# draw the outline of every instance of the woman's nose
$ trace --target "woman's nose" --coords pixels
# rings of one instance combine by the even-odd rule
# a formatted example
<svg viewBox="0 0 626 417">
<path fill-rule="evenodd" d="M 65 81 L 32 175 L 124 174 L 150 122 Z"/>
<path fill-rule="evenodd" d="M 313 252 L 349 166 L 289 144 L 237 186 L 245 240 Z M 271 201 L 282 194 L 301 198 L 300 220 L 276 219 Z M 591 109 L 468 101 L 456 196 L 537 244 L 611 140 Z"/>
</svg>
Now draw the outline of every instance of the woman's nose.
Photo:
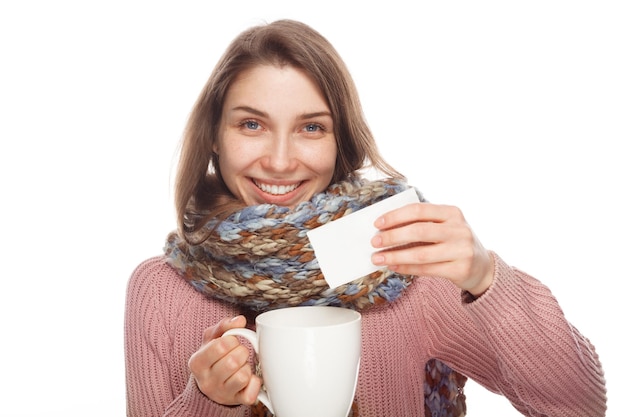
<svg viewBox="0 0 626 417">
<path fill-rule="evenodd" d="M 295 168 L 297 164 L 297 159 L 295 153 L 295 148 L 292 136 L 285 134 L 273 136 L 267 149 L 266 154 L 262 161 L 263 161 L 264 168 L 277 172 L 283 172 L 291 170 Z"/>
</svg>

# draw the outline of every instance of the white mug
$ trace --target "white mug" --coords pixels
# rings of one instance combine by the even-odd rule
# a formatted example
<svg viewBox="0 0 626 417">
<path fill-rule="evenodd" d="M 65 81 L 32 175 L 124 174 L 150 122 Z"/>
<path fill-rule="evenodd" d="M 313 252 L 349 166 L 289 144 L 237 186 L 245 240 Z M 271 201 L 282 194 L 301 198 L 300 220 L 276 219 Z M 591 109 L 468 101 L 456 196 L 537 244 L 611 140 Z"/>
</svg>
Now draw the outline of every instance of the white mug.
<svg viewBox="0 0 626 417">
<path fill-rule="evenodd" d="M 238 328 L 227 331 L 224 335 L 234 335 L 243 337 L 250 341 L 258 357 L 264 385 L 257 398 L 277 417 L 346 417 L 350 411 L 356 390 L 361 351 L 361 313 L 346 308 L 323 306 L 303 306 L 271 310 L 256 317 L 256 333 L 248 329 Z"/>
</svg>

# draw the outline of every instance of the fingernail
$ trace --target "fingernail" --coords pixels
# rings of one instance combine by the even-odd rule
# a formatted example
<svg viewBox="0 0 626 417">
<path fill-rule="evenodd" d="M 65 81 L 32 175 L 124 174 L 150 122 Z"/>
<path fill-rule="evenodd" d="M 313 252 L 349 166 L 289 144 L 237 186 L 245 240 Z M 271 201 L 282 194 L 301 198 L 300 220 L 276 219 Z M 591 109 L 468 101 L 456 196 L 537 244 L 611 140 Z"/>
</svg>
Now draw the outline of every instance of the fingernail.
<svg viewBox="0 0 626 417">
<path fill-rule="evenodd" d="M 236 321 L 240 316 L 241 318 L 241 315 L 238 315 L 230 319 L 230 322 Z"/>
<path fill-rule="evenodd" d="M 379 218 L 375 220 L 374 226 L 378 228 L 382 228 L 384 226 L 385 222 L 385 218 L 383 217 L 379 217 Z"/>
<path fill-rule="evenodd" d="M 374 236 L 371 241 L 372 246 L 376 247 L 380 247 L 382 243 L 382 238 L 379 236 Z"/>
<path fill-rule="evenodd" d="M 374 254 L 372 257 L 372 262 L 377 265 L 382 264 L 384 263 L 385 259 L 386 258 L 382 255 L 378 254 Z"/>
</svg>

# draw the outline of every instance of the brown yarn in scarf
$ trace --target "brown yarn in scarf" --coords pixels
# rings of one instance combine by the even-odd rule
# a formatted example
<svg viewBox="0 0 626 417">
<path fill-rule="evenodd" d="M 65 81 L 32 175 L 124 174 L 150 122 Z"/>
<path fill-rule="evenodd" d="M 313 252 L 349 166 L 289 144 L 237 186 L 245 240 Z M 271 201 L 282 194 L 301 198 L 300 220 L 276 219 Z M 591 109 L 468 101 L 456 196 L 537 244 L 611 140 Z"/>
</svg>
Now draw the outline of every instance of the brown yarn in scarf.
<svg viewBox="0 0 626 417">
<path fill-rule="evenodd" d="M 267 204 L 246 207 L 230 216 L 226 220 L 209 222 L 198 234 L 212 233 L 210 237 L 200 244 L 192 245 L 175 233 L 169 234 L 165 250 L 169 264 L 177 270 L 200 292 L 257 311 L 300 305 L 334 305 L 362 310 L 369 306 L 392 301 L 398 297 L 411 282 L 414 277 L 401 275 L 386 269 L 380 270 L 347 284 L 332 289 L 327 285 L 307 236 L 307 231 L 361 209 L 407 189 L 407 184 L 399 180 L 369 181 L 361 179 L 336 184 L 293 209 Z M 195 236 L 189 236 L 193 242 Z"/>
<path fill-rule="evenodd" d="M 176 233 L 168 235 L 165 251 L 168 263 L 175 269 L 197 290 L 209 297 L 231 302 L 248 311 L 259 312 L 290 306 L 317 305 L 330 305 L 363 310 L 373 305 L 392 302 L 401 295 L 413 280 L 413 276 L 405 276 L 383 269 L 336 288 L 329 288 L 317 263 L 314 252 L 306 235 L 307 231 L 375 203 L 409 188 L 404 181 L 393 179 L 374 181 L 356 179 L 335 184 L 292 209 L 269 204 L 249 206 L 233 214 L 223 221 L 212 220 L 199 233 L 211 236 L 199 244 L 190 244 Z M 463 377 L 435 359 L 437 373 L 427 368 L 426 387 L 430 398 L 424 398 L 428 416 L 459 417 L 464 415 L 464 395 L 457 395 L 462 389 Z M 263 416 L 269 415 L 261 404 L 253 408 L 254 415 Z M 439 393 L 436 398 L 449 398 L 456 406 L 450 408 L 449 401 L 432 401 L 434 393 Z M 350 417 L 359 417 L 356 399 Z M 188 220 L 192 223 L 203 216 L 190 216 Z M 417 190 L 420 201 L 425 201 Z"/>
</svg>

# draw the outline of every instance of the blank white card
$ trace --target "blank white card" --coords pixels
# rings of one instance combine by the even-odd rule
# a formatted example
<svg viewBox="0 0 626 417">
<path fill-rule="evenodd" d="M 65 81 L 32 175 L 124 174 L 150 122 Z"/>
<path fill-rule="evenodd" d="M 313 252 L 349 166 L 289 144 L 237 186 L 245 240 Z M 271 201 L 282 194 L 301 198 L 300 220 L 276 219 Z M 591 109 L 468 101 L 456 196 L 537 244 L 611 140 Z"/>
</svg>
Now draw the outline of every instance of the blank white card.
<svg viewBox="0 0 626 417">
<path fill-rule="evenodd" d="M 374 226 L 374 221 L 383 214 L 411 203 L 418 203 L 419 199 L 415 190 L 411 188 L 379 202 L 321 226 L 306 232 L 314 250 L 321 270 L 330 288 L 335 288 L 383 268 L 375 265 L 371 261 L 372 254 L 380 250 L 372 247 L 370 241 L 378 231 Z"/>
</svg>

